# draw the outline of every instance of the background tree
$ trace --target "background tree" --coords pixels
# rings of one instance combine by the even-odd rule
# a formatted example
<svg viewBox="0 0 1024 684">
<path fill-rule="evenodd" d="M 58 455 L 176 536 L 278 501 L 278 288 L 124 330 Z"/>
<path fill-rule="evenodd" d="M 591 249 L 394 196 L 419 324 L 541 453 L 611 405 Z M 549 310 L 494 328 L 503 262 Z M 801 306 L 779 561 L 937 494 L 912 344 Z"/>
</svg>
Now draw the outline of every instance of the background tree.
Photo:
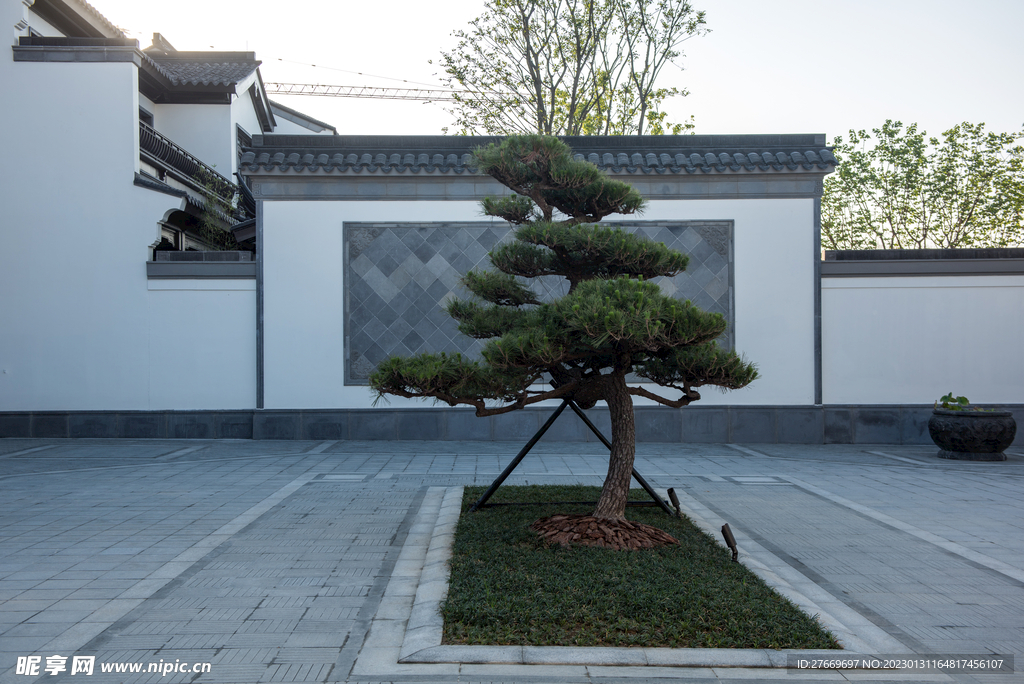
<svg viewBox="0 0 1024 684">
<path fill-rule="evenodd" d="M 460 41 L 455 49 L 442 55 L 440 63 L 445 73 L 444 82 L 460 93 L 451 112 L 461 134 L 520 134 L 537 133 L 551 135 L 677 133 L 693 128 L 692 119 L 679 124 L 668 123 L 660 107 L 666 98 L 688 94 L 684 89 L 656 87 L 656 81 L 665 66 L 683 55 L 678 46 L 686 39 L 706 32 L 704 12 L 695 12 L 685 0 L 489 0 L 482 15 L 470 22 L 469 29 L 453 32 Z"/>
<path fill-rule="evenodd" d="M 1024 243 L 1024 148 L 1020 144 L 1024 134 L 986 133 L 983 124 L 962 123 L 943 133 L 941 138 L 929 138 L 912 123 L 904 129 L 902 122 L 887 120 L 880 129 L 872 129 L 873 137 L 862 130 L 849 132 L 848 142 L 837 136 L 834 141 L 836 157 L 840 160 L 836 173 L 825 179 L 822 203 L 822 245 L 831 249 L 895 249 L 977 247 L 1004 247 Z"/>
<path fill-rule="evenodd" d="M 701 398 L 696 388 L 707 384 L 732 389 L 743 387 L 756 378 L 756 369 L 732 351 L 720 348 L 714 341 L 727 327 L 724 318 L 662 294 L 650 278 L 676 275 L 687 267 L 687 257 L 659 243 L 621 230 L 593 225 L 612 213 L 631 214 L 641 210 L 645 200 L 628 184 L 610 179 L 591 163 L 574 160 L 569 147 L 554 137 L 532 136 L 514 137 L 474 152 L 478 168 L 517 193 L 509 197 L 484 199 L 483 212 L 515 224 L 514 240 L 497 245 L 488 255 L 496 271 L 470 271 L 461 282 L 476 298 L 450 301 L 447 310 L 464 334 L 486 340 L 480 362 L 455 354 L 424 354 L 409 358 L 392 357 L 382 362 L 369 379 L 379 398 L 387 394 L 409 397 L 432 397 L 453 406 L 464 404 L 475 407 L 477 416 L 500 414 L 548 399 L 573 398 L 584 409 L 603 399 L 609 405 L 612 433 L 609 469 L 594 515 L 606 521 L 623 522 L 636 449 L 632 396 L 644 397 L 677 409 Z M 557 275 L 568 281 L 568 294 L 546 303 L 521 279 Z M 630 373 L 679 393 L 676 399 L 626 382 Z M 539 385 L 549 375 L 555 387 Z"/>
</svg>

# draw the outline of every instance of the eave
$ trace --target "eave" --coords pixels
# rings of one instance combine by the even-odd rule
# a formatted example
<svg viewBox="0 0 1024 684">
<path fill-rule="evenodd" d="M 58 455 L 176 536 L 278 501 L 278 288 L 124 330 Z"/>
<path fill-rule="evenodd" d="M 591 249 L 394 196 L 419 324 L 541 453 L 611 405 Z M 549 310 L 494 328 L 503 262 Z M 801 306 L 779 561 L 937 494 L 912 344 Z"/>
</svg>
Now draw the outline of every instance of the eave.
<svg viewBox="0 0 1024 684">
<path fill-rule="evenodd" d="M 97 10 L 86 2 L 70 3 L 65 0 L 37 0 L 28 3 L 32 11 L 66 36 L 71 37 L 102 38 L 119 38 L 124 39 L 128 37 Z M 74 8 L 73 4 L 79 4 L 82 9 Z"/>
</svg>

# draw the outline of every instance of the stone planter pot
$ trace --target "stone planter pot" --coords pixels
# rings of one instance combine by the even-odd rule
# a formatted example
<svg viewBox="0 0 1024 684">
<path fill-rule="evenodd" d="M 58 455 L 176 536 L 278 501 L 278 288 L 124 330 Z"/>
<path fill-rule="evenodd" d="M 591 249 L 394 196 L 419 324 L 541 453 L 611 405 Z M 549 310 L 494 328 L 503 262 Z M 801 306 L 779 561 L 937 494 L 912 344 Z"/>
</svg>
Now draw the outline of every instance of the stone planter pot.
<svg viewBox="0 0 1024 684">
<path fill-rule="evenodd" d="M 983 461 L 1006 461 L 1005 449 L 1013 442 L 1016 432 L 1016 424 L 1010 411 L 958 411 L 935 408 L 928 424 L 930 437 L 940 449 L 938 454 L 940 458 Z"/>
</svg>

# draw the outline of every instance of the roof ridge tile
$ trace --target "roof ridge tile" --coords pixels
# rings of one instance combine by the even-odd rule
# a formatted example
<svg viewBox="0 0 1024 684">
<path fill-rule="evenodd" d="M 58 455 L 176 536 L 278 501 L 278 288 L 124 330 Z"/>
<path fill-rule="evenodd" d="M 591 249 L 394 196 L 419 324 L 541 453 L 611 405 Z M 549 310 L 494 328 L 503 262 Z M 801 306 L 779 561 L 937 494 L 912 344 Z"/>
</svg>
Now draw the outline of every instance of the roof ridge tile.
<svg viewBox="0 0 1024 684">
<path fill-rule="evenodd" d="M 282 145 L 271 147 L 267 143 L 276 141 L 274 136 L 261 136 L 254 146 L 245 150 L 240 159 L 241 168 L 250 172 L 291 169 L 327 173 L 476 173 L 472 154 L 466 148 L 458 149 L 447 140 L 433 149 L 413 146 L 422 138 L 410 137 L 408 147 L 389 145 L 381 147 L 375 145 L 389 140 L 363 141 L 364 147 L 354 147 L 348 137 L 295 136 L 279 139 Z M 595 149 L 573 155 L 575 159 L 588 161 L 611 173 L 646 174 L 676 174 L 746 172 L 829 172 L 838 162 L 828 148 L 810 149 L 785 146 L 769 147 L 754 151 L 747 147 L 723 145 L 687 151 L 668 145 L 664 149 L 651 151 L 652 141 L 642 140 L 643 151 L 623 151 L 621 140 L 613 140 L 620 149 Z"/>
</svg>

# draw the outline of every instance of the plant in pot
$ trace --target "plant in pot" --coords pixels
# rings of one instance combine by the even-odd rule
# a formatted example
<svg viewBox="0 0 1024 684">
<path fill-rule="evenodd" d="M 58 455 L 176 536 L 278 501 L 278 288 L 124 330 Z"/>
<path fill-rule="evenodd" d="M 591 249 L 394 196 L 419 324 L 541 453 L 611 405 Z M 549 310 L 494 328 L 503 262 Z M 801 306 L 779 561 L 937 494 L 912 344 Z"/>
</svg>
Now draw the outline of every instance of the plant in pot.
<svg viewBox="0 0 1024 684">
<path fill-rule="evenodd" d="M 951 391 L 936 402 L 928 424 L 930 436 L 940 450 L 938 454 L 940 458 L 983 461 L 1006 461 L 1005 449 L 1013 442 L 1016 432 L 1016 424 L 1010 411 L 980 408 L 972 405 L 966 397 L 953 395 Z"/>
</svg>

